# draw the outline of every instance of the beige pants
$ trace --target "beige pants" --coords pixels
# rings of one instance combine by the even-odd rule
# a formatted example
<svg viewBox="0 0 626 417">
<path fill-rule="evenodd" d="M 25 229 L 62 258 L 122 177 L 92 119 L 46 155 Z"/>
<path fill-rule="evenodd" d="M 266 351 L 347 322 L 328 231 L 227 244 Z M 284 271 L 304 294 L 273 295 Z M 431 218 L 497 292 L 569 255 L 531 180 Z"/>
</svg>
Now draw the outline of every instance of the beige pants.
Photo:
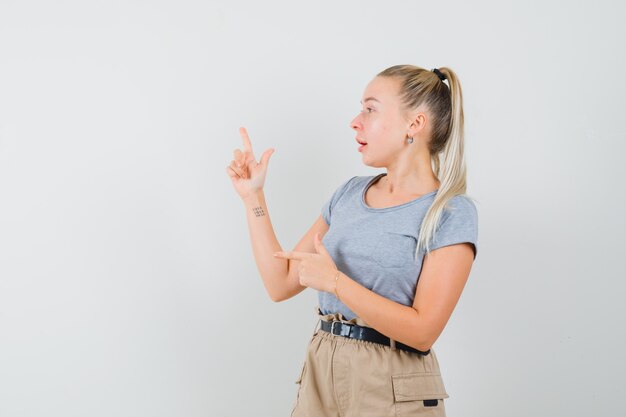
<svg viewBox="0 0 626 417">
<path fill-rule="evenodd" d="M 445 390 L 436 355 L 433 349 L 426 355 L 400 350 L 390 346 L 333 335 L 320 329 L 317 324 L 307 348 L 306 358 L 296 382 L 299 386 L 291 417 L 384 417 L 417 416 L 445 417 L 444 399 L 449 397 Z M 347 320 L 339 313 L 324 315 L 316 308 L 317 314 L 321 320 L 330 321 L 337 320 L 348 323 L 366 326 L 365 322 L 359 318 Z"/>
</svg>

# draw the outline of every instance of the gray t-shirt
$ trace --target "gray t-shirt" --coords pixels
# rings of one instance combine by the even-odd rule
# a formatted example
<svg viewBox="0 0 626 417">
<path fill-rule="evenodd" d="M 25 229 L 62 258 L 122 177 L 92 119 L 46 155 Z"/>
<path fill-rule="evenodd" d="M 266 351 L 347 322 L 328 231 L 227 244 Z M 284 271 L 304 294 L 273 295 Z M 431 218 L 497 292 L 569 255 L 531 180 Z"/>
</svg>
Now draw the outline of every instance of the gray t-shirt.
<svg viewBox="0 0 626 417">
<path fill-rule="evenodd" d="M 322 216 L 330 227 L 323 239 L 323 243 L 340 271 L 367 288 L 380 295 L 406 306 L 412 306 L 424 255 L 423 250 L 415 260 L 415 253 L 420 226 L 427 210 L 431 206 L 437 191 L 431 192 L 404 204 L 385 208 L 374 208 L 367 206 L 364 200 L 365 189 L 386 173 L 373 176 L 355 176 L 341 184 L 322 208 Z M 478 217 L 475 205 L 467 196 L 457 195 L 450 200 L 439 221 L 439 228 L 430 246 L 431 250 L 445 246 L 465 242 L 474 243 L 475 257 L 477 252 Z M 318 297 L 321 314 L 341 313 L 348 321 L 357 316 L 331 293 L 319 290 Z"/>
</svg>

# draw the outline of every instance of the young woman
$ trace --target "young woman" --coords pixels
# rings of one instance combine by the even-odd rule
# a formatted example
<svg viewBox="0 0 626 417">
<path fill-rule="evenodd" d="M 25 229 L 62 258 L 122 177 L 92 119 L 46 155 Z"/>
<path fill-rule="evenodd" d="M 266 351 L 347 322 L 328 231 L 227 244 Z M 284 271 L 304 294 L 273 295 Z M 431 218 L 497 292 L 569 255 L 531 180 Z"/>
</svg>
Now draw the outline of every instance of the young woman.
<svg viewBox="0 0 626 417">
<path fill-rule="evenodd" d="M 361 103 L 364 109 L 351 121 L 365 166 L 387 169 L 385 173 L 373 176 L 356 176 L 342 182 L 323 206 L 321 215 L 292 251 L 283 252 L 271 226 L 263 192 L 264 179 L 272 149 L 265 151 L 257 164 L 245 129 L 240 128 L 245 150 L 236 149 L 227 171 L 237 192 L 245 203 L 254 255 L 266 289 L 274 302 L 289 299 L 308 287 L 319 290 L 319 329 L 313 331 L 298 380 L 299 388 L 291 416 L 445 416 L 444 399 L 449 397 L 443 383 L 437 358 L 432 346 L 444 329 L 461 295 L 477 253 L 478 217 L 474 202 L 466 195 L 462 95 L 460 84 L 454 72 L 448 68 L 428 70 L 410 65 L 397 65 L 380 72 L 366 87 Z"/>
</svg>

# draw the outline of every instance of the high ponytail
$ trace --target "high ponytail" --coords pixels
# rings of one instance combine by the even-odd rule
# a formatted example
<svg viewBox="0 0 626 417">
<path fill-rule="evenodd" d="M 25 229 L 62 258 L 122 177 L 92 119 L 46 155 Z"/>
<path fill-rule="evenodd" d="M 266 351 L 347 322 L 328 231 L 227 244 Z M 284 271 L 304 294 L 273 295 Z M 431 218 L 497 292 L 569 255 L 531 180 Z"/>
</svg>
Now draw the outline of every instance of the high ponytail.
<svg viewBox="0 0 626 417">
<path fill-rule="evenodd" d="M 416 109 L 424 103 L 430 111 L 432 120 L 432 136 L 429 146 L 432 170 L 441 184 L 431 206 L 428 210 L 421 225 L 415 257 L 421 252 L 429 253 L 432 241 L 436 233 L 439 221 L 450 200 L 457 195 L 463 195 L 466 191 L 466 168 L 464 152 L 464 123 L 462 89 L 456 74 L 449 67 L 441 67 L 437 70 L 447 79 L 443 81 L 436 72 L 410 65 L 397 65 L 386 69 L 377 75 L 400 79 L 400 96 L 406 110 Z"/>
</svg>

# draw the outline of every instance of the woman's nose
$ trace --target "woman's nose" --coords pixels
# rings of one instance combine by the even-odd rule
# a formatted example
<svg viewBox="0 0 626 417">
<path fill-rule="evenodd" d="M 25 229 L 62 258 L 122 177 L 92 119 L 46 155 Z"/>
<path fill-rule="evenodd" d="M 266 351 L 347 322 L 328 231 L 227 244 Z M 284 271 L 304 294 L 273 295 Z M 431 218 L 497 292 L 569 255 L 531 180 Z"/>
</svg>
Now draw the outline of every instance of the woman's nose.
<svg viewBox="0 0 626 417">
<path fill-rule="evenodd" d="M 356 130 L 362 127 L 361 126 L 359 119 L 359 116 L 357 116 L 351 121 L 350 126 L 352 129 Z"/>
</svg>

